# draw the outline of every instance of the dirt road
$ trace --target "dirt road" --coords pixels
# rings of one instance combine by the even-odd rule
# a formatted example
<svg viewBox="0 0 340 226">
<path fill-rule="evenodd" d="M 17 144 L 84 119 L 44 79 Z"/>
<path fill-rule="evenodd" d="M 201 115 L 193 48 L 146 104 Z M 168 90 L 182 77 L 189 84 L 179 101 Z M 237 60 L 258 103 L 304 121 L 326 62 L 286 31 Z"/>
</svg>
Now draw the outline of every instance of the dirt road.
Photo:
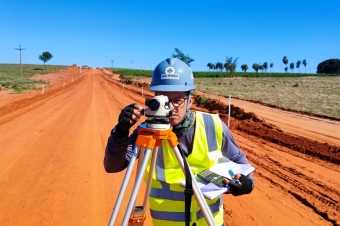
<svg viewBox="0 0 340 226">
<path fill-rule="evenodd" d="M 144 103 L 145 95 L 152 94 L 143 89 L 143 97 L 139 87 L 126 86 L 106 80 L 109 71 L 85 69 L 79 77 L 79 69 L 73 67 L 56 75 L 60 79 L 42 94 L 38 91 L 12 97 L 8 95 L 4 96 L 0 100 L 0 225 L 107 225 L 109 221 L 125 172 L 114 174 L 106 174 L 103 167 L 104 148 L 110 131 L 116 123 L 121 109 L 128 104 L 133 102 Z M 246 102 L 233 101 L 233 109 L 230 127 L 238 143 L 247 155 L 256 169 L 254 175 L 256 188 L 250 195 L 238 197 L 224 195 L 225 225 L 340 225 L 340 143 L 340 122 L 324 120 L 287 113 Z M 194 105 L 193 109 L 216 112 L 216 108 L 223 110 L 220 103 L 228 100 L 221 100 L 216 103 L 205 106 Z M 129 197 L 125 197 L 116 225 L 120 225 Z M 143 196 L 143 185 L 137 202 L 141 203 Z M 131 181 L 125 194 L 129 195 L 133 185 Z M 227 121 L 227 115 L 221 110 L 221 117 Z M 152 225 L 148 214 L 145 225 Z M 67 81 L 64 86 L 60 80 Z M 256 108 L 263 109 L 257 113 Z M 250 108 L 254 114 L 249 114 Z M 303 117 L 304 123 L 299 121 Z"/>
</svg>

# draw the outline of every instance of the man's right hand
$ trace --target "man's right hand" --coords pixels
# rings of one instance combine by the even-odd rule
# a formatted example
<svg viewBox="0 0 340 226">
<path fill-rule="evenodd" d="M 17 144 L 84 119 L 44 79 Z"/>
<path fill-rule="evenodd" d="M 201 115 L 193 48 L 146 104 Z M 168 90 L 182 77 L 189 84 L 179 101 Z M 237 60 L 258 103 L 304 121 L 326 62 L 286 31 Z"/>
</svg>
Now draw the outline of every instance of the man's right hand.
<svg viewBox="0 0 340 226">
<path fill-rule="evenodd" d="M 119 116 L 118 123 L 116 126 L 116 131 L 119 135 L 124 136 L 128 136 L 130 128 L 137 122 L 139 121 L 143 114 L 142 113 L 143 107 L 139 105 L 134 103 L 127 106 L 123 109 L 122 110 Z"/>
</svg>

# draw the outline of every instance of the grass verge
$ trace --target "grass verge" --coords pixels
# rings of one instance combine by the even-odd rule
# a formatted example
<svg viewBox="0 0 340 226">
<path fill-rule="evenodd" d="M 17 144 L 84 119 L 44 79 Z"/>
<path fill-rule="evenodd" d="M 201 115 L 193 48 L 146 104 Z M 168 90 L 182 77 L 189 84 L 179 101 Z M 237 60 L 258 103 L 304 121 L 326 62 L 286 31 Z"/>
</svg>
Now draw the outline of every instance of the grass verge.
<svg viewBox="0 0 340 226">
<path fill-rule="evenodd" d="M 41 74 L 41 75 L 54 72 L 68 66 L 50 65 L 46 65 L 46 70 L 44 65 L 39 65 L 23 64 L 21 68 L 19 64 L 0 64 L 0 91 L 6 90 L 10 90 L 14 93 L 20 93 L 24 91 L 31 90 L 36 90 L 37 85 L 42 84 L 46 84 L 47 86 L 50 85 L 42 80 L 35 80 L 29 79 L 33 76 L 37 74 Z"/>
</svg>

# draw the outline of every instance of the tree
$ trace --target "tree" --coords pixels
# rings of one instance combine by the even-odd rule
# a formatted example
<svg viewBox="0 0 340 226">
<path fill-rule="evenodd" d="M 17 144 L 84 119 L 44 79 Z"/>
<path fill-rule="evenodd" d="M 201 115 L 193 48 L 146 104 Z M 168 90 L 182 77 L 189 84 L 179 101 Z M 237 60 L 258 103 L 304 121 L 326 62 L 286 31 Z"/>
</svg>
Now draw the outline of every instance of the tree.
<svg viewBox="0 0 340 226">
<path fill-rule="evenodd" d="M 226 57 L 226 63 L 224 65 L 224 69 L 225 67 L 226 71 L 230 71 L 229 72 L 230 77 L 232 77 L 232 73 L 235 71 L 237 64 L 237 62 L 238 58 L 234 59 L 234 62 L 232 57 Z"/>
<path fill-rule="evenodd" d="M 53 55 L 51 53 L 47 52 L 43 52 L 42 55 L 39 55 L 39 59 L 43 61 L 44 63 L 45 69 L 46 71 L 46 67 L 45 63 L 51 59 L 52 57 L 53 59 Z"/>
<path fill-rule="evenodd" d="M 231 62 L 226 60 L 226 64 L 225 62 L 223 66 L 225 69 L 227 73 L 229 71 L 229 67 L 231 63 Z"/>
<path fill-rule="evenodd" d="M 286 72 L 287 74 L 288 68 L 289 67 L 285 67 L 284 69 Z"/>
<path fill-rule="evenodd" d="M 256 72 L 257 73 L 259 69 L 259 64 L 255 63 L 252 65 L 252 67 Z"/>
<path fill-rule="evenodd" d="M 299 59 L 296 64 L 296 68 L 298 68 L 300 74 L 300 69 L 301 61 Z"/>
<path fill-rule="evenodd" d="M 235 59 L 233 63 L 230 65 L 229 66 L 229 70 L 230 76 L 231 78 L 233 73 L 236 69 L 237 64 L 236 61 L 238 59 Z"/>
<path fill-rule="evenodd" d="M 317 73 L 334 74 L 340 74 L 340 59 L 329 59 L 324 61 L 319 64 L 318 63 L 317 69 Z"/>
<path fill-rule="evenodd" d="M 264 62 L 262 66 L 266 73 L 268 67 L 268 63 L 266 62 Z"/>
<path fill-rule="evenodd" d="M 291 63 L 290 66 L 291 71 L 292 70 L 293 73 L 294 69 L 294 63 Z"/>
<path fill-rule="evenodd" d="M 273 68 L 274 64 L 272 63 L 270 63 L 270 68 L 272 68 L 272 72 L 273 72 Z"/>
<path fill-rule="evenodd" d="M 209 69 L 210 70 L 214 69 L 215 65 L 212 63 L 208 63 L 207 66 Z"/>
<path fill-rule="evenodd" d="M 248 68 L 247 64 L 245 64 L 241 65 L 241 67 L 242 71 L 246 72 L 248 69 Z"/>
<path fill-rule="evenodd" d="M 284 61 L 282 62 L 286 65 L 285 70 L 287 74 L 288 67 L 287 66 L 288 62 L 288 58 L 285 56 L 284 56 L 282 61 Z M 287 67 L 287 71 L 286 69 Z"/>
<path fill-rule="evenodd" d="M 259 64 L 258 63 L 259 67 L 259 70 L 261 70 L 263 74 L 263 70 L 263 68 L 264 70 L 263 65 Z"/>
<path fill-rule="evenodd" d="M 217 62 L 215 65 L 215 68 L 220 70 L 220 73 L 223 69 L 223 64 L 221 62 Z"/>
<path fill-rule="evenodd" d="M 306 67 L 307 63 L 305 58 L 302 63 L 304 65 L 305 69 L 305 74 L 306 72 Z"/>
<path fill-rule="evenodd" d="M 175 48 L 176 55 L 174 52 L 172 55 L 173 58 L 177 58 L 181 60 L 187 64 L 189 66 L 191 65 L 189 64 L 195 60 L 191 58 L 190 59 L 189 55 L 185 55 L 182 51 L 177 48 Z"/>
<path fill-rule="evenodd" d="M 212 69 L 215 71 L 217 69 L 215 64 L 212 64 L 213 69 L 212 67 Z"/>
</svg>

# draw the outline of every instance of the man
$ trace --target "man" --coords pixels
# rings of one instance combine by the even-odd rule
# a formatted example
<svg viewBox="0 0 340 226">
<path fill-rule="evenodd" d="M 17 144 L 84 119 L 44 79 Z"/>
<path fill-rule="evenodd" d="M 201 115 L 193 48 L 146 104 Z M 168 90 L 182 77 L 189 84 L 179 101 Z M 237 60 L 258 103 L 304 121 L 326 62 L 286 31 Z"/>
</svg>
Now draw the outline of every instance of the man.
<svg viewBox="0 0 340 226">
<path fill-rule="evenodd" d="M 172 131 L 176 134 L 191 170 L 195 174 L 205 169 L 209 169 L 218 162 L 218 158 L 222 155 L 237 163 L 243 164 L 249 161 L 236 143 L 230 131 L 225 123 L 221 121 L 217 114 L 211 114 L 189 110 L 194 98 L 189 93 L 195 88 L 193 75 L 190 67 L 179 59 L 169 58 L 157 65 L 153 73 L 150 90 L 155 91 L 156 96 L 163 95 L 168 97 L 172 114 L 169 120 L 172 127 Z M 150 210 L 154 225 L 170 226 L 184 225 L 185 219 L 184 215 L 185 205 L 184 189 L 179 185 L 180 181 L 186 179 L 178 163 L 173 156 L 173 151 L 167 143 L 163 141 L 157 156 L 155 171 L 149 196 Z M 104 164 L 106 172 L 119 172 L 128 166 L 137 136 L 137 129 L 129 136 L 130 127 L 141 120 L 143 107 L 137 104 L 130 104 L 121 111 L 117 124 L 111 132 L 105 152 Z M 252 191 L 254 182 L 251 175 L 246 176 L 237 174 L 234 179 L 239 179 L 241 185 L 229 184 L 228 180 L 224 179 L 225 183 L 230 185 L 232 195 L 248 194 Z M 223 225 L 223 200 L 221 196 L 213 200 L 206 200 L 217 225 Z M 195 199 L 193 198 L 191 208 L 191 220 L 190 225 L 206 225 L 205 219 Z"/>
</svg>

